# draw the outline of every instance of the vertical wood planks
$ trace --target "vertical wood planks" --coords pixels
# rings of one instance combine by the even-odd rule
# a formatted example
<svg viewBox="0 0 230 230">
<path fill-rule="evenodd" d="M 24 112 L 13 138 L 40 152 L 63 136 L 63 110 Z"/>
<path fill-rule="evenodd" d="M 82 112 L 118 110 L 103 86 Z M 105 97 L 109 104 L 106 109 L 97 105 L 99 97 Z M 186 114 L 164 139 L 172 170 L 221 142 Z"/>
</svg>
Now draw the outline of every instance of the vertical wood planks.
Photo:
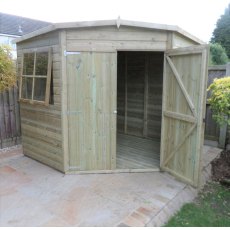
<svg viewBox="0 0 230 230">
<path fill-rule="evenodd" d="M 202 152 L 203 138 L 203 123 L 205 98 L 207 67 L 207 46 L 200 46 L 196 47 L 182 48 L 168 51 L 166 54 L 164 70 L 163 110 L 162 117 L 162 128 L 161 151 L 161 167 L 165 170 L 173 174 L 182 180 L 183 180 L 197 187 L 199 183 L 200 167 L 200 161 Z M 191 117 L 192 119 L 187 119 Z"/>
<path fill-rule="evenodd" d="M 144 122 L 143 127 L 144 125 L 143 130 L 143 136 L 147 136 L 148 118 L 148 97 L 149 91 L 148 93 L 149 87 L 149 59 L 147 54 L 145 54 L 145 69 L 144 73 L 145 71 L 144 84 Z"/>
<path fill-rule="evenodd" d="M 69 133 L 69 156 L 70 170 L 98 170 L 115 169 L 116 165 L 116 88 L 116 53 L 106 53 L 80 52 L 77 55 L 67 55 L 67 68 L 68 90 L 68 115 L 69 123 L 68 127 Z"/>
<path fill-rule="evenodd" d="M 68 118 L 66 113 L 67 113 L 68 96 L 67 93 L 67 83 L 66 64 L 66 57 L 64 56 L 64 52 L 66 49 L 66 31 L 61 31 L 59 34 L 60 53 L 61 61 L 61 71 L 60 69 L 61 74 L 60 79 L 62 83 L 61 86 L 61 90 L 60 88 L 61 93 L 62 119 L 62 125 L 61 123 L 62 131 L 62 139 L 63 159 L 63 164 L 64 171 L 67 171 L 69 169 L 68 148 L 69 144 L 68 143 L 68 137 L 69 139 L 68 132 Z"/>
<path fill-rule="evenodd" d="M 1 93 L 0 94 L 0 148 L 2 148 L 17 144 L 18 143 L 18 139 L 20 136 L 19 108 L 18 103 L 17 87 L 16 86 L 12 88 Z"/>
</svg>

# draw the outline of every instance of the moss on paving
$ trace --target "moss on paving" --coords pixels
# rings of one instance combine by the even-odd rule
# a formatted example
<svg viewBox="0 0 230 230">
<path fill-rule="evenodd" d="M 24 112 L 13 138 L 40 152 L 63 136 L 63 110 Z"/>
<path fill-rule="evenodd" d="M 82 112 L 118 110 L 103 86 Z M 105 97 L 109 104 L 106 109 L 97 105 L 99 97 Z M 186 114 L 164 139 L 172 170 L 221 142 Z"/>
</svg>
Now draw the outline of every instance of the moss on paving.
<svg viewBox="0 0 230 230">
<path fill-rule="evenodd" d="M 230 188 L 225 187 L 218 183 L 212 182 L 207 184 L 204 188 L 199 194 L 196 200 L 192 203 L 185 204 L 175 216 L 174 215 L 164 227 L 230 227 Z"/>
</svg>

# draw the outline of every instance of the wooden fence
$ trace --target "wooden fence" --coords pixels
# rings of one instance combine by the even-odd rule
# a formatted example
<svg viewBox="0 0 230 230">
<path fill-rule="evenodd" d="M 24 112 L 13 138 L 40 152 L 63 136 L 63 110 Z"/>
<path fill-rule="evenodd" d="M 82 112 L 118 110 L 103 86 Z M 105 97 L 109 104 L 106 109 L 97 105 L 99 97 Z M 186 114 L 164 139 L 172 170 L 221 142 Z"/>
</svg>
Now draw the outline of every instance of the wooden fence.
<svg viewBox="0 0 230 230">
<path fill-rule="evenodd" d="M 19 112 L 18 93 L 18 89 L 19 88 L 15 87 L 6 92 L 0 93 L 0 148 L 3 148 L 18 144 L 20 141 L 21 132 L 20 125 L 20 116 Z"/>
<path fill-rule="evenodd" d="M 205 140 L 214 141 L 212 142 L 217 144 L 215 145 L 222 148 L 224 148 L 226 144 L 230 145 L 229 139 L 230 127 L 224 126 L 220 128 L 212 118 L 212 114 L 210 108 L 210 106 L 207 101 L 206 106 L 206 110 L 205 129 Z M 212 83 L 215 78 L 221 78 L 225 76 L 230 76 L 230 62 L 226 65 L 214 66 L 210 66 L 208 70 L 208 86 Z M 210 96 L 210 93 L 207 94 L 207 100 Z"/>
</svg>

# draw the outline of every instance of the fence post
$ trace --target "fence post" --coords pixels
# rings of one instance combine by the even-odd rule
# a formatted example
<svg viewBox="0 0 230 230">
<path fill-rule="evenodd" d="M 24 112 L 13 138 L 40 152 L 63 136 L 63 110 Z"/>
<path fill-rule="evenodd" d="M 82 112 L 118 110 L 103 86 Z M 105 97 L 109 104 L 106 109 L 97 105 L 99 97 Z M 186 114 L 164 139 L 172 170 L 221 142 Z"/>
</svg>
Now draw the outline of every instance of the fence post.
<svg viewBox="0 0 230 230">
<path fill-rule="evenodd" d="M 228 138 L 228 142 L 226 148 L 228 150 L 230 150 L 230 127 L 228 126 L 227 132 L 229 133 Z M 230 61 L 228 64 L 227 62 L 226 69 L 226 75 L 229 76 L 230 76 Z"/>
<path fill-rule="evenodd" d="M 230 63 L 229 61 L 226 65 L 226 76 L 230 76 Z"/>
<path fill-rule="evenodd" d="M 226 144 L 226 140 L 228 128 L 228 126 L 229 125 L 225 124 L 221 126 L 220 129 L 219 141 L 219 145 L 218 145 L 219 147 L 224 149 Z M 230 76 L 230 62 L 226 64 L 226 76 Z"/>
</svg>

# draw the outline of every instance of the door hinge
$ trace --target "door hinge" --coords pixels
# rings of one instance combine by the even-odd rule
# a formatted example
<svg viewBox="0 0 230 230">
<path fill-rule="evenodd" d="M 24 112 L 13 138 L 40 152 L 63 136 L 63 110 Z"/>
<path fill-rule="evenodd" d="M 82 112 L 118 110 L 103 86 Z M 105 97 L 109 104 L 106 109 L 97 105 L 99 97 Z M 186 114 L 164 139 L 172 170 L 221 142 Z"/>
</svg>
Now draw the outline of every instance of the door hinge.
<svg viewBox="0 0 230 230">
<path fill-rule="evenodd" d="M 64 56 L 71 55 L 78 55 L 82 53 L 80 52 L 68 51 L 64 50 Z"/>
<path fill-rule="evenodd" d="M 67 111 L 63 114 L 68 115 L 78 115 L 82 113 L 81 111 Z"/>
</svg>

